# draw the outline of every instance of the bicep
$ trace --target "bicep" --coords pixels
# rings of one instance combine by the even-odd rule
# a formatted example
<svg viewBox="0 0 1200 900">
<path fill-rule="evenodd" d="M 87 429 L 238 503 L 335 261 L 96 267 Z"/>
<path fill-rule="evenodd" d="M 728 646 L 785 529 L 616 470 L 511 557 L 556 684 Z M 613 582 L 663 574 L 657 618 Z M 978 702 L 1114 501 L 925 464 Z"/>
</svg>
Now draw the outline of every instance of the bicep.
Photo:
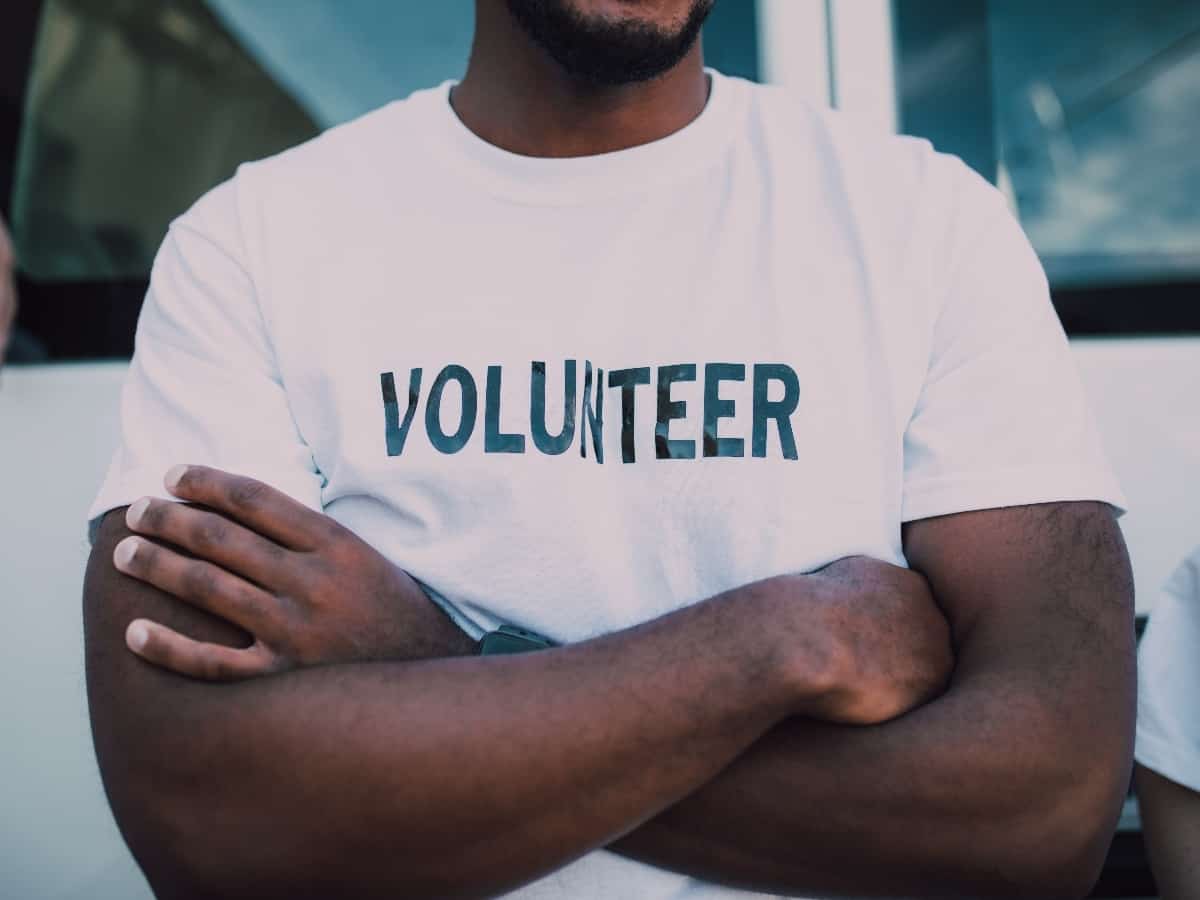
<svg viewBox="0 0 1200 900">
<path fill-rule="evenodd" d="M 1123 795 L 1131 765 L 1136 683 L 1132 578 L 1127 552 L 1112 508 L 1102 503 L 1070 502 L 968 512 L 908 523 L 904 528 L 905 551 L 911 566 L 925 575 L 952 626 L 957 662 L 953 685 L 966 690 L 985 690 L 997 705 L 988 715 L 1010 713 L 1006 720 L 1019 723 L 1022 733 L 1000 735 L 1020 751 L 1037 755 L 1095 784 L 1098 806 L 1105 807 L 1108 794 Z"/>
<path fill-rule="evenodd" d="M 1174 782 L 1143 766 L 1138 766 L 1136 778 L 1143 828 L 1155 877 L 1163 900 L 1193 900 L 1200 897 L 1200 860 L 1196 848 L 1200 847 L 1200 794 Z"/>
<path fill-rule="evenodd" d="M 904 551 L 911 567 L 925 575 L 952 628 L 956 647 L 969 666 L 997 667 L 1013 659 L 1040 675 L 1070 676 L 1070 681 L 1091 681 L 1109 673 L 1131 687 L 1134 660 L 1132 575 L 1125 545 L 1112 508 L 1100 502 L 1065 502 L 973 511 L 910 522 L 904 526 Z"/>
</svg>

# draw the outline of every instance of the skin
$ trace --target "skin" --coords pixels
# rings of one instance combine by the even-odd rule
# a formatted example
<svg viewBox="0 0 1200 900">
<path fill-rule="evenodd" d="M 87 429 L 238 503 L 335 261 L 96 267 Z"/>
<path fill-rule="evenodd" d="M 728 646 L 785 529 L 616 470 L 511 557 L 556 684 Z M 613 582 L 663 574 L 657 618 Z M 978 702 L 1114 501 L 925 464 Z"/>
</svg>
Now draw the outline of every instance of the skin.
<svg viewBox="0 0 1200 900">
<path fill-rule="evenodd" d="M 0 219 L 0 367 L 4 363 L 6 349 L 17 310 L 17 295 L 15 279 L 15 259 L 12 244 L 3 219 Z"/>
<path fill-rule="evenodd" d="M 1200 900 L 1200 858 L 1196 855 L 1200 843 L 1200 794 L 1139 765 L 1135 774 L 1144 835 L 1152 867 L 1162 900 Z"/>
<path fill-rule="evenodd" d="M 255 483 L 196 467 L 172 489 L 198 508 L 152 500 L 105 519 L 85 584 L 89 693 L 101 771 L 125 836 L 161 896 L 291 896 L 333 888 L 362 897 L 396 891 L 439 896 L 488 896 L 531 880 L 599 846 L 699 877 L 745 887 L 821 896 L 1084 896 L 1097 875 L 1120 808 L 1131 749 L 1133 697 L 1132 603 L 1127 557 L 1110 510 L 1099 504 L 1054 504 L 940 517 L 907 526 L 906 551 L 927 576 L 947 617 L 941 620 L 916 574 L 868 560 L 843 560 L 817 574 L 769 578 L 606 639 L 517 657 L 354 663 L 351 658 L 397 657 L 451 638 L 440 616 L 425 616 L 429 634 L 410 626 L 429 604 L 345 529 Z M 186 639 L 159 626 L 244 649 L 244 667 Z M 958 661 L 947 691 L 937 692 L 951 659 L 944 645 L 947 619 Z M 222 680 L 247 678 L 229 686 L 179 678 L 170 667 Z M 130 519 L 138 532 L 132 559 L 127 549 Z M 370 645 L 346 635 L 393 635 Z M 196 607 L 236 620 L 234 629 Z M 248 603 L 248 578 L 263 588 Z"/>
<path fill-rule="evenodd" d="M 1083 896 L 1098 873 L 1120 807 L 1131 759 L 1134 685 L 1131 581 L 1127 554 L 1110 510 L 1101 504 L 1057 504 L 947 516 L 906 525 L 903 546 L 918 575 L 868 559 L 843 560 L 820 573 L 789 573 L 739 588 L 635 628 L 584 643 L 516 657 L 477 658 L 406 577 L 323 517 L 306 518 L 265 489 L 206 470 L 191 470 L 171 489 L 198 508 L 150 503 L 128 522 L 123 509 L 106 516 L 89 562 L 84 601 L 89 700 L 101 772 L 121 830 L 161 897 L 488 896 L 538 877 L 600 846 L 718 882 L 814 896 Z M 645 83 L 601 88 L 572 79 L 514 25 L 502 0 L 478 0 L 476 38 L 467 75 L 453 93 L 454 110 L 476 134 L 510 151 L 548 157 L 601 153 L 644 143 L 685 127 L 702 110 L 707 90 L 699 45 L 668 73 Z M 581 11 L 669 28 L 686 18 L 687 0 L 572 0 Z M 153 623 L 211 645 L 184 644 Z M 125 543 L 133 527 L 141 536 L 131 560 Z"/>
<path fill-rule="evenodd" d="M 529 881 L 621 836 L 707 782 L 774 725 L 794 715 L 820 715 L 852 723 L 884 722 L 936 693 L 951 665 L 945 624 L 914 574 L 875 563 L 843 563 L 827 576 L 783 576 L 746 586 L 635 628 L 586 643 L 517 657 L 467 657 L 367 663 L 336 660 L 401 656 L 432 641 L 410 624 L 432 606 L 407 589 L 408 579 L 396 569 L 387 589 L 386 562 L 342 528 L 254 482 L 193 468 L 172 489 L 204 510 L 162 502 L 135 504 L 136 552 L 128 557 L 127 523 L 113 513 L 104 519 L 85 581 L 85 622 L 89 694 L 97 752 L 111 803 L 124 835 L 160 896 L 490 896 Z M 187 680 L 143 662 L 122 647 L 122 635 L 145 656 L 170 665 L 184 658 L 163 649 L 161 627 L 136 638 L 147 620 L 205 639 L 242 646 L 246 661 L 268 675 L 226 685 Z M 199 671 L 219 680 L 254 674 L 245 668 L 200 665 Z M 824 640 L 837 622 L 858 638 L 843 647 Z M 238 620 L 240 629 L 197 611 L 202 606 Z M 382 619 L 379 629 L 362 628 L 371 614 Z M 761 622 L 776 625 L 765 641 Z M 251 597 L 247 577 L 262 587 Z M 439 614 L 424 621 L 440 629 Z M 895 621 L 914 623 L 897 633 Z"/>
<path fill-rule="evenodd" d="M 459 118 L 479 137 L 510 152 L 539 157 L 570 157 L 611 152 L 654 141 L 685 127 L 702 112 L 709 92 L 704 69 L 700 42 L 675 67 L 652 81 L 613 87 L 596 87 L 571 78 L 546 53 L 532 43 L 511 17 L 503 0 L 477 0 L 475 36 L 466 74 L 452 92 L 451 102 Z M 569 0 L 583 14 L 621 20 L 631 20 L 670 31 L 679 27 L 692 7 L 693 0 Z"/>
</svg>

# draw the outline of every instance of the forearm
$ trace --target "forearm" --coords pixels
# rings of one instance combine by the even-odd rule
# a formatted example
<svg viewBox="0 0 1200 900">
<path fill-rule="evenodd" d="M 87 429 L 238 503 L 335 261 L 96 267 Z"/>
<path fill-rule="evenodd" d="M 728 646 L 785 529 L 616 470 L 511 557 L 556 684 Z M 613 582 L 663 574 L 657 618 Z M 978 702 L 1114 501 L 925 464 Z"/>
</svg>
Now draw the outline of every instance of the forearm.
<svg viewBox="0 0 1200 900">
<path fill-rule="evenodd" d="M 1154 771 L 1139 765 L 1136 772 L 1136 784 L 1146 845 L 1156 882 L 1163 900 L 1198 900 L 1200 896 L 1200 861 L 1197 857 L 1197 849 L 1200 845 L 1200 793 L 1166 778 Z"/>
<path fill-rule="evenodd" d="M 92 614 L 89 623 L 89 682 L 97 747 L 109 794 L 124 832 L 154 882 L 165 894 L 282 895 L 298 890 L 362 895 L 476 896 L 490 894 L 535 878 L 611 841 L 699 787 L 788 713 L 794 700 L 751 624 L 762 616 L 759 593 L 741 589 L 623 633 L 574 646 L 521 656 L 319 667 L 233 685 L 210 685 L 169 676 L 112 649 L 122 615 Z M 104 702 L 114 680 L 123 680 L 123 703 Z"/>
<path fill-rule="evenodd" d="M 1080 771 L 1046 745 L 1024 745 L 1014 737 L 1028 731 L 1029 721 L 987 713 L 996 708 L 997 692 L 982 684 L 953 689 L 938 700 L 886 725 L 858 729 L 799 719 L 781 724 L 710 783 L 611 848 L 626 855 L 714 881 L 774 892 L 821 896 L 1024 896 L 1023 883 L 1070 873 L 1044 871 L 1042 850 L 1093 852 L 1085 843 L 1096 817 L 1114 818 L 1120 802 L 1079 789 L 1080 785 L 1112 783 L 1112 773 Z M 1112 760 L 1100 754 L 1085 765 L 1112 770 Z"/>
<path fill-rule="evenodd" d="M 797 719 L 778 726 L 719 777 L 618 845 L 620 852 L 708 879 L 809 896 L 1083 896 L 1098 873 L 1127 787 L 1131 761 L 1135 686 L 1131 578 L 1119 531 L 1108 512 L 1080 504 L 967 514 L 914 527 L 905 550 L 926 572 L 954 630 L 958 666 L 944 695 L 892 722 L 868 728 L 847 728 Z"/>
</svg>

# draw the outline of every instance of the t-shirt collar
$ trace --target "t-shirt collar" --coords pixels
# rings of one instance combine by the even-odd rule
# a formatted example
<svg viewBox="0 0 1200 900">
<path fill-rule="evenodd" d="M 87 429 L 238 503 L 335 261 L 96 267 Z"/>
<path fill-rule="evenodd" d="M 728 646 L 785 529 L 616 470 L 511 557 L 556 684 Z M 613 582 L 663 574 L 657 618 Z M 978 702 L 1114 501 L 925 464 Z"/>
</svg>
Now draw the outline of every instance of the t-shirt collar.
<svg viewBox="0 0 1200 900">
<path fill-rule="evenodd" d="M 710 78 L 710 92 L 702 113 L 680 130 L 652 142 L 612 152 L 588 156 L 564 158 L 535 157 L 512 153 L 482 139 L 465 125 L 451 106 L 450 93 L 456 81 L 450 80 L 409 98 L 425 106 L 429 127 L 422 133 L 429 151 L 442 162 L 489 191 L 515 201 L 538 205 L 566 205 L 661 185 L 684 177 L 721 160 L 736 131 L 734 120 L 741 103 L 740 82 L 711 69 L 705 69 Z"/>
</svg>

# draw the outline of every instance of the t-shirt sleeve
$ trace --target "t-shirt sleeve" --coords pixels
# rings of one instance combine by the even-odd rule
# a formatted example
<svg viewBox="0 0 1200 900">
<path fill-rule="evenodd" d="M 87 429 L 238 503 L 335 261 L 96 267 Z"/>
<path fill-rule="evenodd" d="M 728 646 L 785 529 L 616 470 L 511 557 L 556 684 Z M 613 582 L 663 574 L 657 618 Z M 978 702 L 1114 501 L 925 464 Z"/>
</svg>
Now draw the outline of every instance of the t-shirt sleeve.
<svg viewBox="0 0 1200 900">
<path fill-rule="evenodd" d="M 1139 648 L 1139 692 L 1135 757 L 1140 764 L 1183 786 L 1200 791 L 1200 667 L 1200 547 L 1176 570 L 1156 602 Z"/>
<path fill-rule="evenodd" d="M 167 470 L 180 463 L 208 465 L 265 481 L 314 509 L 321 509 L 322 478 L 293 418 L 242 245 L 236 181 L 214 189 L 172 224 L 155 260 L 148 291 L 137 326 L 134 355 L 121 394 L 118 445 L 102 485 L 88 513 L 89 539 L 93 539 L 102 514 L 147 495 L 169 498 L 162 483 Z"/>
<path fill-rule="evenodd" d="M 999 191 L 956 159 L 938 155 L 948 172 L 954 199 L 941 245 L 930 250 L 943 277 L 934 283 L 936 297 L 927 372 L 904 436 L 904 475 L 902 519 L 908 521 L 969 510 L 1071 500 L 1100 500 L 1124 512 L 1125 500 L 1104 453 L 1064 331 L 1051 304 L 1046 276 L 1032 247 Z"/>
</svg>

